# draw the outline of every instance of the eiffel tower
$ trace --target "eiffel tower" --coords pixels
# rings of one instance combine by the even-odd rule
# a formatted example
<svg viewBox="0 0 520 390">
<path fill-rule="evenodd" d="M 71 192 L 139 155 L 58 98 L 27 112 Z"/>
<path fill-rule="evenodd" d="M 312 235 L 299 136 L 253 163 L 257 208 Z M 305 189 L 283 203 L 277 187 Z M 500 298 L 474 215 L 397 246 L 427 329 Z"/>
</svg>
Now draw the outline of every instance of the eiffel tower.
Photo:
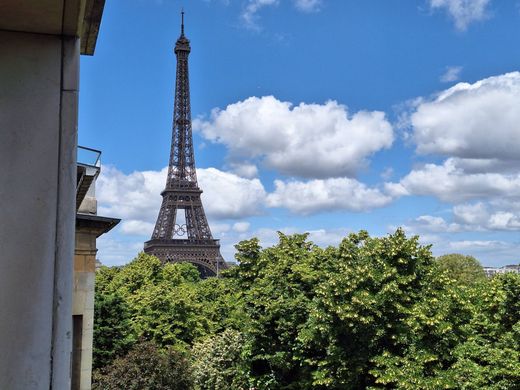
<svg viewBox="0 0 520 390">
<path fill-rule="evenodd" d="M 228 268 L 220 253 L 219 240 L 213 239 L 211 231 L 207 221 L 201 199 L 202 190 L 198 187 L 195 164 L 192 134 L 188 65 L 188 57 L 191 50 L 189 41 L 184 34 L 184 12 L 181 12 L 181 34 L 176 43 L 174 51 L 177 61 L 174 112 L 171 149 L 166 187 L 162 193 L 163 200 L 151 239 L 144 244 L 145 253 L 158 257 L 163 263 L 170 262 L 188 262 L 196 265 L 202 277 L 218 276 L 220 270 Z M 184 211 L 184 221 L 178 217 L 178 211 Z"/>
</svg>

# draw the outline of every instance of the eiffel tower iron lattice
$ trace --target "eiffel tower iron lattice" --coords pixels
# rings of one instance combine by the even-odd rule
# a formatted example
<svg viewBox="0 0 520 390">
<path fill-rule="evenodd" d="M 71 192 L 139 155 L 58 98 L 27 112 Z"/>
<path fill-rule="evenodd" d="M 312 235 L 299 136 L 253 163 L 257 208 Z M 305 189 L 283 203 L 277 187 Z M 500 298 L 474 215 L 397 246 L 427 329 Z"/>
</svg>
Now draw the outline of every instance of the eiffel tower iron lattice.
<svg viewBox="0 0 520 390">
<path fill-rule="evenodd" d="M 176 43 L 174 50 L 177 60 L 174 111 L 172 137 L 168 174 L 164 191 L 161 193 L 163 200 L 151 239 L 144 244 L 145 253 L 156 256 L 163 262 L 189 262 L 196 265 L 203 277 L 216 275 L 227 266 L 220 253 L 219 240 L 213 239 L 201 200 L 202 190 L 198 187 L 193 146 L 188 66 L 188 57 L 191 50 L 190 43 L 184 34 L 184 13 L 182 11 L 181 34 Z M 179 220 L 177 215 L 180 210 L 185 212 L 185 223 Z"/>
</svg>

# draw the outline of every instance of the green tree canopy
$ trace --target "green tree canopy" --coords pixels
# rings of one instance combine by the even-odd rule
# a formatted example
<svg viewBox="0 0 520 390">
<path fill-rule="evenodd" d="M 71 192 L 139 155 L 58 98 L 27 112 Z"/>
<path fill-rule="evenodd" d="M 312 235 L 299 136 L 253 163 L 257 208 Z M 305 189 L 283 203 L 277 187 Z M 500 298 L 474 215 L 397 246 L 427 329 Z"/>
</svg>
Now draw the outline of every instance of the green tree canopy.
<svg viewBox="0 0 520 390">
<path fill-rule="evenodd" d="M 135 340 L 131 331 L 130 311 L 126 303 L 118 293 L 112 293 L 104 294 L 98 293 L 95 300 L 94 315 L 93 350 L 93 367 L 94 369 L 103 367 L 111 363 L 116 357 L 125 355 L 133 344 Z"/>
<path fill-rule="evenodd" d="M 472 256 L 457 254 L 447 254 L 437 258 L 437 264 L 441 270 L 445 271 L 452 278 L 465 285 L 473 285 L 483 283 L 486 279 L 484 271 L 479 261 Z"/>
<path fill-rule="evenodd" d="M 173 372 L 180 375 L 183 370 L 195 389 L 328 389 L 469 389 L 482 388 L 499 389 L 520 388 L 520 275 L 509 274 L 486 280 L 477 261 L 467 256 L 452 255 L 434 259 L 428 246 L 419 245 L 418 237 L 406 237 L 402 229 L 385 237 L 372 237 L 365 231 L 349 235 L 337 247 L 321 248 L 310 242 L 306 234 L 286 235 L 280 233 L 278 245 L 263 249 L 257 239 L 243 241 L 236 246 L 239 265 L 223 273 L 221 278 L 200 279 L 194 266 L 187 264 L 162 264 L 154 257 L 142 254 L 124 267 L 101 270 L 97 276 L 97 305 L 104 308 L 96 322 L 98 343 L 96 360 L 108 364 L 96 374 L 99 379 L 128 375 L 123 368 L 129 362 L 140 370 L 127 368 L 127 372 L 153 376 L 144 362 L 137 364 L 135 350 L 122 357 L 133 340 L 142 339 L 152 341 L 160 360 L 173 349 L 179 351 Z M 144 389 L 152 389 L 152 382 L 136 382 Z M 106 354 L 99 353 L 101 347 L 108 350 Z M 167 366 L 157 361 L 160 370 Z M 103 335 L 116 341 L 103 340 Z M 189 364 L 182 360 L 189 355 Z"/>
<path fill-rule="evenodd" d="M 474 314 L 468 326 L 468 337 L 454 348 L 454 355 L 457 359 L 453 372 L 454 377 L 460 389 L 473 389 L 482 388 L 495 390 L 504 389 L 520 389 L 520 274 L 508 273 L 493 277 L 487 285 L 482 285 L 474 291 Z"/>
</svg>

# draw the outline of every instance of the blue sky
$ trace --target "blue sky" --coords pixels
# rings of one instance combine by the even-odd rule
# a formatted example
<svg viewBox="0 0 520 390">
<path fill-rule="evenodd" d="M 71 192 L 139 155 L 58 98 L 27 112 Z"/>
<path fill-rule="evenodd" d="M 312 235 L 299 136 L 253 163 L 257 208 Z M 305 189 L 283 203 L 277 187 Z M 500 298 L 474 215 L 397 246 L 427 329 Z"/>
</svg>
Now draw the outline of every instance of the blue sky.
<svg viewBox="0 0 520 390">
<path fill-rule="evenodd" d="M 276 232 L 310 232 L 311 239 L 321 245 L 335 245 L 349 232 L 365 229 L 375 235 L 385 235 L 402 225 L 409 234 L 419 234 L 436 255 L 454 252 L 475 255 L 485 266 L 518 263 L 520 219 L 520 75 L 517 71 L 520 63 L 520 8 L 517 0 L 188 0 L 115 0 L 106 3 L 95 56 L 82 57 L 79 144 L 103 150 L 103 170 L 96 189 L 100 214 L 124 219 L 116 229 L 99 240 L 99 259 L 107 265 L 122 264 L 132 259 L 150 236 L 160 204 L 170 146 L 175 69 L 174 43 L 179 34 L 179 11 L 183 5 L 186 12 L 186 34 L 191 41 L 190 83 L 196 159 L 206 212 L 215 238 L 220 238 L 225 259 L 233 260 L 233 245 L 242 239 L 258 236 L 266 247 L 276 241 Z"/>
</svg>

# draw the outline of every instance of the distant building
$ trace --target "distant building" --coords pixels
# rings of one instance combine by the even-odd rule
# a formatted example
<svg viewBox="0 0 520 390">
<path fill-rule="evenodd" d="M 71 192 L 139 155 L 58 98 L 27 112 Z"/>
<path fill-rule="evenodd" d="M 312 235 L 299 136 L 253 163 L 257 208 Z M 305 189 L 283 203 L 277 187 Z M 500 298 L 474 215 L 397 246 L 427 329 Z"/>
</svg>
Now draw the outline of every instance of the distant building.
<svg viewBox="0 0 520 390">
<path fill-rule="evenodd" d="M 483 269 L 487 277 L 492 277 L 498 274 L 502 274 L 511 272 L 516 273 L 520 273 L 520 264 L 518 265 L 508 265 L 501 267 L 483 267 Z"/>
<path fill-rule="evenodd" d="M 72 355 L 71 390 L 91 390 L 91 384 L 93 341 L 94 307 L 95 285 L 95 273 L 97 266 L 96 254 L 97 250 L 96 239 L 101 235 L 109 231 L 121 221 L 117 219 L 97 215 L 97 200 L 95 194 L 95 184 L 100 171 L 100 151 L 83 147 L 78 147 L 76 210 L 76 218 L 72 314 Z"/>
</svg>

